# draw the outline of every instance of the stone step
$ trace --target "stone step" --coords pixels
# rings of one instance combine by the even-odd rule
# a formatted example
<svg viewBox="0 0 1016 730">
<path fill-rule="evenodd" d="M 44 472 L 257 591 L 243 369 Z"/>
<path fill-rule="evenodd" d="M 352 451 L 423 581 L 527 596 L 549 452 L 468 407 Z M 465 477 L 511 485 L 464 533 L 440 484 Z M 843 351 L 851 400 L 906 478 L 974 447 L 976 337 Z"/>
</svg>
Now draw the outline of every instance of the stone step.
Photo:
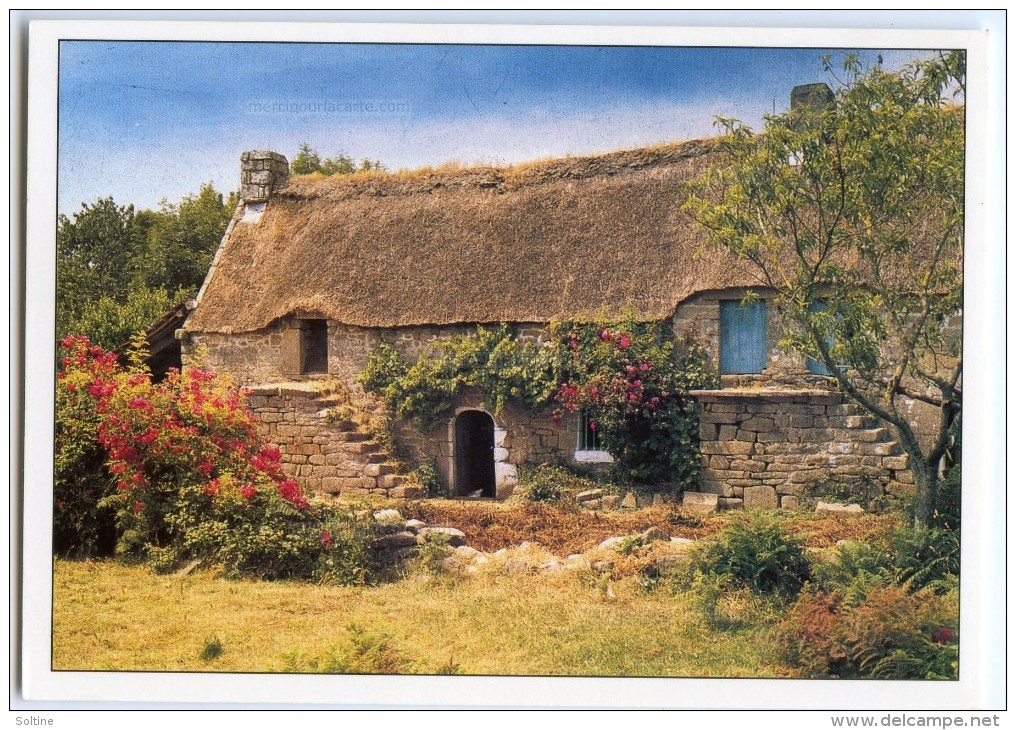
<svg viewBox="0 0 1016 730">
<path fill-rule="evenodd" d="M 360 442 L 371 440 L 371 435 L 358 431 L 340 431 L 330 433 L 329 436 L 332 441 L 345 443 Z"/>
<path fill-rule="evenodd" d="M 379 488 L 387 489 L 391 489 L 404 486 L 410 484 L 412 481 L 411 477 L 395 474 L 388 474 L 377 477 L 377 484 Z"/>
<path fill-rule="evenodd" d="M 396 465 L 385 462 L 381 463 L 370 463 L 365 465 L 364 472 L 366 476 L 380 477 L 399 473 Z"/>
<path fill-rule="evenodd" d="M 321 395 L 315 400 L 324 407 L 333 407 L 346 404 L 346 397 L 342 395 L 330 393 L 324 390 Z"/>
<path fill-rule="evenodd" d="M 347 419 L 335 420 L 331 420 L 325 417 L 324 422 L 325 427 L 338 432 L 357 432 L 359 427 L 355 422 Z"/>
<path fill-rule="evenodd" d="M 843 440 L 850 440 L 865 443 L 884 443 L 894 441 L 888 430 L 884 428 L 878 427 L 876 428 L 862 428 L 845 430 L 843 436 Z"/>
<path fill-rule="evenodd" d="M 345 442 L 343 449 L 346 453 L 355 454 L 370 455 L 378 453 L 381 449 L 380 445 L 376 442 L 372 440 L 365 440 L 361 441 Z"/>
</svg>

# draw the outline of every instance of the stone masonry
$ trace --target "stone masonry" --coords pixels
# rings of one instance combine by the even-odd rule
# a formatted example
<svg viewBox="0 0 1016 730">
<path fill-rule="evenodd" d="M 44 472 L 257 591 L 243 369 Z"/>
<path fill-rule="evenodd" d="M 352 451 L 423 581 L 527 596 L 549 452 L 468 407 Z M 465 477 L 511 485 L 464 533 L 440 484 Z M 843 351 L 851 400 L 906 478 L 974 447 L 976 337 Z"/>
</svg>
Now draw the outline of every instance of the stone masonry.
<svg viewBox="0 0 1016 730">
<path fill-rule="evenodd" d="M 885 428 L 881 428 L 870 416 L 862 415 L 856 405 L 844 402 L 840 393 L 826 390 L 793 390 L 727 389 L 692 392 L 700 406 L 701 450 L 703 457 L 703 492 L 718 495 L 720 507 L 770 508 L 796 508 L 815 483 L 870 477 L 887 492 L 912 490 L 913 479 L 907 457 Z"/>
<path fill-rule="evenodd" d="M 240 196 L 245 203 L 254 203 L 263 202 L 269 199 L 274 189 L 289 178 L 289 168 L 287 160 L 283 155 L 269 151 L 248 151 L 241 154 L 241 185 Z"/>
<path fill-rule="evenodd" d="M 334 418 L 330 409 L 340 401 L 324 387 L 307 383 L 285 383 L 249 388 L 249 403 L 258 421 L 261 433 L 281 451 L 283 468 L 286 474 L 295 478 L 309 491 L 334 495 L 375 493 L 390 497 L 409 498 L 420 496 L 422 490 L 409 476 L 401 474 L 378 443 L 351 421 Z"/>
</svg>

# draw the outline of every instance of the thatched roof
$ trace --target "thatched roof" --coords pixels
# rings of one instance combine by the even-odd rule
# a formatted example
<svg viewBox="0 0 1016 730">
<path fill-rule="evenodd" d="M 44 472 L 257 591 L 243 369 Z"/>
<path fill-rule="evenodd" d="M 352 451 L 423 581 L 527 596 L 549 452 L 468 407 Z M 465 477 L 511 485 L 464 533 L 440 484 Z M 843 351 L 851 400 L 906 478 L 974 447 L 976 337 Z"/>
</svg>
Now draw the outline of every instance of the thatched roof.
<svg viewBox="0 0 1016 730">
<path fill-rule="evenodd" d="M 670 317 L 679 302 L 698 291 L 755 284 L 726 253 L 708 248 L 698 227 L 682 210 L 682 184 L 704 168 L 712 146 L 703 141 L 582 158 L 569 158 L 508 168 L 442 169 L 409 173 L 294 178 L 274 193 L 258 223 L 233 221 L 198 305 L 186 326 L 191 331 L 241 332 L 259 329 L 293 312 L 313 313 L 345 324 L 372 327 L 502 322 L 540 322 L 598 312 L 637 311 L 648 320 Z"/>
</svg>

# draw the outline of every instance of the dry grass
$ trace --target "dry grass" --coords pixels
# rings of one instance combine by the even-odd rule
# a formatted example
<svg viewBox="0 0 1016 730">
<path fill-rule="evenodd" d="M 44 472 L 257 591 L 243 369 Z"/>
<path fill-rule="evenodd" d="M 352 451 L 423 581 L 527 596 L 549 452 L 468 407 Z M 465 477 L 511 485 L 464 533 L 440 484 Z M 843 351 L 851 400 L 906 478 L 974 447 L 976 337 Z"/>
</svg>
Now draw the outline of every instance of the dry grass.
<svg viewBox="0 0 1016 730">
<path fill-rule="evenodd" d="M 398 583 L 368 588 L 329 587 L 295 583 L 231 582 L 204 572 L 183 576 L 156 576 L 143 567 L 127 567 L 112 562 L 57 562 L 55 566 L 54 668 L 72 670 L 141 670 L 263 672 L 380 671 L 516 675 L 785 677 L 790 671 L 776 661 L 767 642 L 756 639 L 766 626 L 734 632 L 711 633 L 684 598 L 661 591 L 646 593 L 633 579 L 612 583 L 614 598 L 606 597 L 601 585 L 578 574 L 534 575 L 479 575 L 466 578 L 431 578 L 419 572 Z M 218 657 L 202 659 L 209 643 L 216 640 L 222 646 Z"/>
<path fill-rule="evenodd" d="M 454 526 L 466 533 L 466 540 L 469 545 L 486 552 L 518 545 L 524 541 L 534 543 L 560 556 L 583 552 L 595 546 L 608 537 L 638 533 L 652 526 L 659 527 L 673 537 L 699 538 L 721 529 L 725 522 L 722 518 L 703 521 L 667 507 L 645 509 L 632 512 L 613 511 L 595 512 L 574 510 L 570 511 L 550 506 L 524 502 L 495 503 L 448 500 L 429 500 L 402 507 L 404 514 L 434 525 Z"/>
<path fill-rule="evenodd" d="M 743 513 L 733 512 L 702 516 L 671 506 L 666 506 L 630 511 L 608 511 L 596 512 L 573 510 L 522 501 L 501 502 L 448 500 L 426 500 L 419 502 L 395 504 L 406 517 L 421 519 L 429 524 L 457 527 L 466 533 L 466 540 L 469 545 L 485 552 L 516 546 L 525 541 L 537 544 L 560 556 L 587 551 L 608 537 L 635 534 L 655 525 L 671 537 L 700 539 L 716 533 L 734 520 L 743 518 Z M 822 516 L 806 513 L 774 513 L 784 520 L 789 531 L 802 537 L 808 547 L 830 547 L 841 539 L 870 540 L 897 525 L 896 516 L 870 514 L 846 517 Z"/>
</svg>

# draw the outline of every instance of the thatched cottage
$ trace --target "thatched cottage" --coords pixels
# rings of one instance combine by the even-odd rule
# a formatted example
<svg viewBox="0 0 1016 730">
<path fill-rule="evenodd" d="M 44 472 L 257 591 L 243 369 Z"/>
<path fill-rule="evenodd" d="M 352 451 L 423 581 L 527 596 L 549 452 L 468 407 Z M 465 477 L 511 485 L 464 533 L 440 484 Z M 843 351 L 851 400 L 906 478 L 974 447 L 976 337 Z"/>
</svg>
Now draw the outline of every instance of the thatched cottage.
<svg viewBox="0 0 1016 730">
<path fill-rule="evenodd" d="M 677 333 L 694 332 L 706 343 L 724 388 L 696 395 L 702 406 L 703 492 L 722 505 L 793 506 L 806 485 L 834 471 L 849 476 L 869 472 L 885 484 L 910 481 L 906 460 L 887 432 L 841 399 L 829 379 L 804 359 L 777 348 L 781 324 L 759 288 L 761 299 L 747 307 L 740 300 L 758 281 L 726 253 L 709 248 L 682 207 L 682 184 L 703 169 L 712 150 L 709 142 L 693 142 L 588 157 L 561 159 L 508 168 L 442 169 L 412 173 L 290 178 L 285 157 L 268 151 L 243 153 L 241 201 L 180 337 L 185 361 L 196 358 L 252 387 L 252 403 L 269 436 L 281 447 L 288 469 L 312 489 L 330 492 L 377 490 L 410 497 L 415 491 L 353 427 L 327 418 L 328 393 L 337 383 L 352 392 L 375 342 L 383 338 L 412 358 L 427 342 L 485 323 L 510 323 L 518 333 L 537 338 L 546 322 L 596 311 L 636 311 L 649 320 L 668 321 Z M 511 490 L 519 464 L 556 459 L 584 462 L 610 459 L 589 437 L 580 417 L 557 426 L 544 416 L 509 407 L 499 414 L 482 409 L 480 395 L 465 395 L 446 427 L 424 435 L 404 428 L 401 435 L 418 457 L 432 457 L 452 494 L 504 495 Z"/>
</svg>

